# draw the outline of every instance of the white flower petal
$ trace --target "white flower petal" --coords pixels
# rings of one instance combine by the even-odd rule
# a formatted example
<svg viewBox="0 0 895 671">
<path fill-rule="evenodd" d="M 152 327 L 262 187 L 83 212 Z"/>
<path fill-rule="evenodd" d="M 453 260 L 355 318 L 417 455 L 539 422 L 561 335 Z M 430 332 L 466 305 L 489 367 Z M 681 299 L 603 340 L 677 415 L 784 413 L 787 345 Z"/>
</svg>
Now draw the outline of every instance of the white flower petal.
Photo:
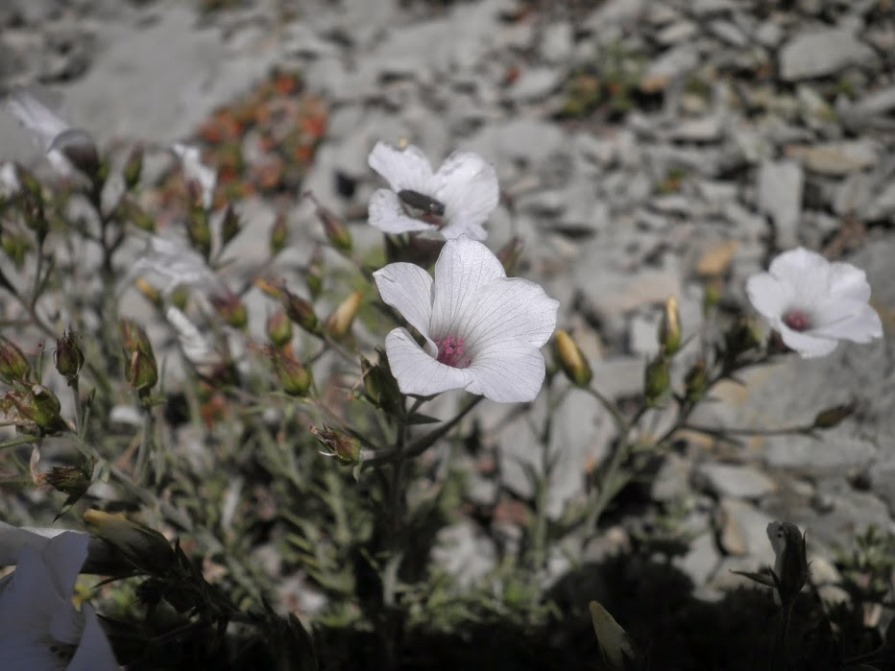
<svg viewBox="0 0 895 671">
<path fill-rule="evenodd" d="M 815 315 L 816 325 L 810 330 L 811 334 L 823 337 L 848 340 L 859 343 L 869 343 L 875 338 L 882 338 L 882 324 L 878 313 L 870 306 L 863 302 L 850 301 L 838 302 L 830 301 L 819 314 Z"/>
<path fill-rule="evenodd" d="M 798 304 L 789 306 L 809 311 L 828 295 L 830 283 L 830 264 L 822 255 L 800 247 L 778 255 L 772 262 L 769 268 L 769 272 L 791 288 L 793 296 L 797 298 Z"/>
<path fill-rule="evenodd" d="M 437 227 L 406 215 L 395 192 L 385 189 L 379 189 L 372 195 L 368 208 L 368 220 L 371 225 L 389 234 L 398 234 L 412 232 L 437 230 Z"/>
<path fill-rule="evenodd" d="M 473 363 L 467 370 L 473 374 L 474 382 L 467 387 L 468 391 L 483 395 L 492 400 L 505 403 L 533 401 L 541 388 L 545 375 L 545 365 L 544 358 L 540 351 L 526 342 L 515 342 L 503 341 L 498 343 L 493 343 L 482 350 L 477 352 Z"/>
<path fill-rule="evenodd" d="M 445 218 L 448 224 L 441 230 L 444 237 L 450 239 L 466 234 L 477 240 L 483 240 L 488 236 L 481 225 L 499 204 L 499 189 L 497 175 L 494 167 L 477 154 L 466 152 L 455 152 L 445 160 L 435 176 L 434 181 L 436 185 L 434 197 L 445 205 Z"/>
<path fill-rule="evenodd" d="M 180 160 L 184 174 L 187 180 L 197 183 L 201 191 L 203 207 L 207 210 L 212 207 L 214 191 L 217 181 L 217 174 L 216 170 L 202 163 L 200 150 L 194 146 L 179 143 L 175 143 L 170 147 Z"/>
<path fill-rule="evenodd" d="M 559 302 L 549 297 L 538 284 L 521 278 L 499 278 L 482 287 L 478 294 L 476 302 L 470 305 L 459 325 L 457 332 L 476 347 L 475 356 L 479 348 L 506 341 L 518 341 L 528 343 L 531 347 L 539 348 L 547 342 L 556 328 L 556 318 Z"/>
<path fill-rule="evenodd" d="M 851 300 L 867 304 L 871 296 L 871 289 L 864 271 L 848 263 L 837 262 L 830 265 L 830 293 L 838 299 Z"/>
<path fill-rule="evenodd" d="M 431 164 L 421 150 L 413 145 L 407 147 L 402 151 L 382 142 L 377 142 L 368 158 L 368 165 L 384 178 L 389 184 L 392 190 L 396 192 L 407 189 L 425 193 L 429 190 L 429 182 L 433 175 Z"/>
<path fill-rule="evenodd" d="M 833 352 L 838 347 L 838 341 L 835 339 L 820 337 L 813 335 L 809 332 L 798 332 L 791 329 L 780 323 L 779 330 L 782 339 L 786 346 L 795 351 L 805 358 L 816 358 L 826 356 Z"/>
<path fill-rule="evenodd" d="M 176 332 L 184 357 L 191 363 L 195 365 L 201 365 L 217 363 L 220 359 L 215 352 L 211 344 L 188 317 L 175 306 L 169 306 L 166 312 L 166 319 Z"/>
<path fill-rule="evenodd" d="M 32 94 L 23 90 L 19 90 L 12 93 L 6 101 L 6 107 L 28 131 L 32 132 L 39 140 L 44 151 L 48 150 L 55 138 L 65 131 L 71 126 L 63 120 Z"/>
<path fill-rule="evenodd" d="M 747 281 L 746 288 L 749 299 L 755 309 L 766 318 L 770 319 L 781 316 L 790 306 L 791 298 L 791 291 L 789 286 L 769 273 L 761 273 L 750 277 Z"/>
<path fill-rule="evenodd" d="M 421 267 L 407 263 L 393 263 L 373 273 L 377 287 L 384 302 L 398 311 L 418 331 L 427 337 L 432 311 L 432 277 Z"/>
<path fill-rule="evenodd" d="M 429 335 L 434 339 L 460 334 L 452 331 L 465 319 L 470 305 L 479 300 L 478 291 L 494 279 L 506 277 L 504 269 L 494 254 L 484 245 L 476 241 L 464 237 L 448 241 L 443 248 L 435 267 L 435 278 L 433 286 L 433 312 Z"/>
<path fill-rule="evenodd" d="M 403 393 L 424 396 L 432 395 L 455 389 L 467 388 L 475 379 L 469 369 L 458 369 L 440 363 L 417 344 L 405 329 L 395 329 L 386 336 L 386 350 L 391 370 L 398 383 L 400 389 Z"/>
<path fill-rule="evenodd" d="M 82 609 L 82 615 L 84 619 L 83 633 L 78 647 L 71 661 L 67 667 L 67 671 L 115 671 L 119 668 L 112 649 L 104 631 L 101 626 L 94 610 L 89 604 L 83 604 Z"/>
</svg>

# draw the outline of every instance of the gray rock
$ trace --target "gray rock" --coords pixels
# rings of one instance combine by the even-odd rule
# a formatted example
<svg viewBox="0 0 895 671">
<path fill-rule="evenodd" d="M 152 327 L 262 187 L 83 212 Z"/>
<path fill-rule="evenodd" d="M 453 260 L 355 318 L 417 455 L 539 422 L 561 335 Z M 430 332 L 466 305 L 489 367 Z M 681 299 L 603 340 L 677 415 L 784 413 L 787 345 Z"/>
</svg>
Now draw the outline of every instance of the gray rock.
<svg viewBox="0 0 895 671">
<path fill-rule="evenodd" d="M 647 89 L 656 90 L 664 89 L 672 82 L 681 78 L 688 74 L 699 65 L 699 52 L 692 43 L 688 42 L 675 47 L 665 52 L 651 63 L 642 81 L 642 86 Z"/>
<path fill-rule="evenodd" d="M 751 504 L 742 500 L 725 498 L 720 503 L 716 516 L 716 521 L 720 545 L 728 554 L 741 556 L 759 554 L 767 555 L 770 544 L 766 532 L 768 524 L 773 521 L 771 517 L 759 511 Z"/>
<path fill-rule="evenodd" d="M 872 463 L 878 452 L 878 448 L 874 443 L 853 434 L 851 429 L 844 427 L 824 432 L 818 440 L 803 436 L 774 436 L 767 439 L 764 450 L 767 463 L 775 468 L 793 468 L 815 473 L 826 474 L 839 472 L 850 467 L 862 467 Z"/>
<path fill-rule="evenodd" d="M 534 67 L 525 70 L 511 88 L 509 94 L 516 101 L 528 101 L 537 100 L 545 97 L 557 89 L 564 74 L 558 69 L 551 67 Z"/>
<path fill-rule="evenodd" d="M 692 470 L 691 461 L 675 453 L 670 453 L 666 457 L 659 470 L 652 481 L 650 494 L 652 499 L 659 502 L 670 502 L 686 496 L 692 492 L 690 485 L 690 478 Z"/>
<path fill-rule="evenodd" d="M 802 167 L 794 161 L 783 161 L 779 162 L 765 161 L 761 166 L 758 175 L 757 196 L 759 209 L 769 215 L 774 223 L 778 245 L 783 248 L 795 247 L 798 243 L 798 233 L 797 229 L 801 214 L 804 180 Z"/>
<path fill-rule="evenodd" d="M 575 45 L 574 38 L 574 30 L 571 23 L 563 21 L 549 24 L 544 30 L 541 40 L 540 50 L 544 61 L 554 64 L 562 64 L 568 61 L 573 54 Z"/>
<path fill-rule="evenodd" d="M 576 269 L 575 276 L 588 304 L 596 314 L 609 318 L 622 315 L 633 310 L 646 306 L 663 304 L 669 296 L 680 296 L 683 287 L 679 270 L 671 265 L 665 268 L 657 269 L 646 268 L 633 275 L 627 276 L 589 266 L 581 269 Z"/>
<path fill-rule="evenodd" d="M 806 149 L 802 154 L 802 159 L 807 169 L 823 175 L 840 176 L 875 166 L 878 161 L 878 152 L 877 147 L 873 142 L 865 140 L 850 141 L 821 144 Z"/>
<path fill-rule="evenodd" d="M 872 176 L 864 173 L 855 173 L 847 177 L 837 188 L 833 203 L 833 209 L 839 216 L 854 215 L 862 216 L 865 211 L 871 209 L 873 202 L 873 190 L 875 181 Z"/>
<path fill-rule="evenodd" d="M 779 57 L 780 75 L 784 81 L 794 81 L 832 75 L 851 65 L 867 63 L 875 58 L 875 52 L 862 42 L 849 30 L 838 28 L 799 34 L 789 41 L 781 50 Z"/>
<path fill-rule="evenodd" d="M 775 48 L 782 40 L 784 36 L 784 30 L 777 21 L 772 20 L 768 20 L 761 23 L 755 31 L 754 36 L 757 41 L 764 46 L 770 48 Z"/>
<path fill-rule="evenodd" d="M 674 564 L 683 572 L 697 585 L 703 585 L 717 569 L 721 558 L 711 533 L 706 532 L 700 535 L 693 540 L 686 555 L 674 558 Z"/>
<path fill-rule="evenodd" d="M 724 127 L 722 119 L 717 115 L 711 115 L 698 119 L 693 119 L 684 121 L 675 126 L 670 135 L 672 139 L 680 141 L 697 142 L 714 142 L 722 138 Z"/>
<path fill-rule="evenodd" d="M 655 39 L 661 46 L 670 47 L 685 41 L 693 39 L 699 32 L 699 28 L 693 21 L 681 20 L 667 26 L 657 33 Z"/>
<path fill-rule="evenodd" d="M 767 476 L 753 467 L 716 463 L 707 463 L 699 466 L 697 472 L 704 480 L 709 489 L 716 494 L 724 497 L 754 499 L 763 497 L 776 489 L 775 483 Z"/>
<path fill-rule="evenodd" d="M 724 42 L 734 47 L 742 48 L 748 45 L 749 39 L 742 29 L 734 23 L 724 20 L 714 20 L 709 25 L 710 32 Z"/>
</svg>

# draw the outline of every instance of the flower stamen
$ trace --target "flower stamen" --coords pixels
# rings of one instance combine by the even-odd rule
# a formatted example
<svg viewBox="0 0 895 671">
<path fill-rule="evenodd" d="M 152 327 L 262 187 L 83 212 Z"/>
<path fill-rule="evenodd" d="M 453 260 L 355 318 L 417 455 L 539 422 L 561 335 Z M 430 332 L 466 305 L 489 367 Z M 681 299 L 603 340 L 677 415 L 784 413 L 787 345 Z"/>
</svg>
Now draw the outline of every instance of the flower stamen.
<svg viewBox="0 0 895 671">
<path fill-rule="evenodd" d="M 413 190 L 405 189 L 398 192 L 398 196 L 402 203 L 407 214 L 412 217 L 434 226 L 441 228 L 445 223 L 444 217 L 446 209 L 445 204 L 429 196 Z"/>
<path fill-rule="evenodd" d="M 798 309 L 793 309 L 786 312 L 783 316 L 782 320 L 785 325 L 794 331 L 803 332 L 812 328 L 812 320 L 808 314 Z"/>
<path fill-rule="evenodd" d="M 447 336 L 446 338 L 436 341 L 438 352 L 436 360 L 440 363 L 459 369 L 467 368 L 471 363 L 471 358 L 465 356 L 465 345 L 463 339 L 455 336 Z"/>
</svg>

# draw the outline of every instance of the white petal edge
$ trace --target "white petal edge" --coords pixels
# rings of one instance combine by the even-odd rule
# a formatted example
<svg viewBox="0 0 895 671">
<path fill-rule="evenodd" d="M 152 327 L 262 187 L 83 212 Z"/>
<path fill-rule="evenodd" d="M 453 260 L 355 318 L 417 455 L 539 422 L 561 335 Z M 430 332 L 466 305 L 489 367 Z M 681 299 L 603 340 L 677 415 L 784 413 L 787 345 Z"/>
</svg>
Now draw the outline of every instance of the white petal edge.
<svg viewBox="0 0 895 671">
<path fill-rule="evenodd" d="M 66 671 L 115 671 L 120 668 L 117 662 L 110 644 L 94 610 L 89 604 L 83 604 L 82 609 L 84 625 L 80 643 Z"/>
<path fill-rule="evenodd" d="M 12 93 L 6 100 L 6 107 L 28 131 L 32 132 L 40 141 L 44 151 L 47 151 L 56 137 L 71 126 L 48 107 L 31 94 L 23 90 L 19 90 Z"/>
<path fill-rule="evenodd" d="M 763 272 L 748 278 L 746 285 L 746 289 L 749 299 L 755 310 L 769 320 L 781 317 L 785 310 L 790 307 L 792 296 L 791 288 L 788 284 L 769 273 Z"/>
<path fill-rule="evenodd" d="M 842 339 L 864 344 L 883 336 L 882 322 L 876 310 L 864 302 L 848 301 L 833 301 L 822 313 L 821 318 L 816 328 L 811 329 L 810 333 L 823 337 Z"/>
<path fill-rule="evenodd" d="M 534 347 L 542 347 L 549 339 L 555 330 L 559 302 L 549 297 L 540 285 L 522 278 L 497 278 L 480 289 L 476 300 L 463 315 L 457 332 L 468 339 L 474 357 L 481 348 L 505 341 L 523 341 Z"/>
<path fill-rule="evenodd" d="M 433 311 L 430 326 L 430 337 L 441 338 L 450 335 L 459 335 L 454 331 L 466 317 L 471 305 L 478 301 L 478 291 L 493 280 L 506 277 L 504 269 L 494 254 L 484 245 L 467 237 L 446 241 L 436 263 L 433 287 Z"/>
<path fill-rule="evenodd" d="M 382 142 L 377 142 L 368 158 L 368 165 L 387 181 L 391 189 L 396 192 L 407 189 L 426 193 L 429 189 L 429 183 L 434 175 L 430 162 L 418 147 L 411 145 L 401 150 Z"/>
<path fill-rule="evenodd" d="M 864 271 L 850 264 L 841 262 L 835 262 L 830 265 L 830 294 L 838 299 L 844 299 L 867 303 L 871 296 L 871 289 Z"/>
<path fill-rule="evenodd" d="M 384 302 L 398 311 L 406 321 L 424 336 L 428 336 L 432 309 L 432 277 L 421 267 L 408 263 L 392 263 L 373 273 L 374 280 Z"/>
<path fill-rule="evenodd" d="M 480 394 L 494 401 L 504 403 L 528 402 L 534 399 L 542 387 L 545 375 L 545 361 L 541 352 L 526 342 L 508 342 L 504 341 L 492 345 L 477 353 L 474 362 L 468 369 L 474 376 L 474 382 L 466 388 L 472 393 Z"/>
<path fill-rule="evenodd" d="M 386 350 L 390 367 L 402 393 L 424 396 L 429 396 L 455 389 L 462 389 L 473 383 L 474 377 L 469 369 L 458 369 L 439 363 L 419 346 L 404 328 L 392 330 L 386 337 Z"/>
<path fill-rule="evenodd" d="M 781 323 L 778 329 L 784 343 L 791 349 L 795 351 L 804 358 L 819 358 L 830 354 L 838 347 L 838 340 L 831 338 L 827 338 L 814 335 L 809 331 L 805 332 L 798 332 L 790 329 Z"/>
<path fill-rule="evenodd" d="M 446 238 L 457 237 L 465 231 L 472 237 L 479 240 L 485 239 L 486 234 L 481 225 L 499 204 L 499 187 L 497 174 L 493 166 L 477 154 L 469 152 L 455 152 L 448 157 L 435 175 L 434 182 L 436 184 L 434 197 L 446 205 L 445 216 L 449 223 L 442 232 Z"/>
<path fill-rule="evenodd" d="M 407 216 L 404 212 L 399 199 L 395 192 L 385 189 L 378 189 L 371 197 L 368 207 L 368 223 L 388 234 L 398 234 L 412 232 L 438 230 L 435 226 Z"/>
</svg>

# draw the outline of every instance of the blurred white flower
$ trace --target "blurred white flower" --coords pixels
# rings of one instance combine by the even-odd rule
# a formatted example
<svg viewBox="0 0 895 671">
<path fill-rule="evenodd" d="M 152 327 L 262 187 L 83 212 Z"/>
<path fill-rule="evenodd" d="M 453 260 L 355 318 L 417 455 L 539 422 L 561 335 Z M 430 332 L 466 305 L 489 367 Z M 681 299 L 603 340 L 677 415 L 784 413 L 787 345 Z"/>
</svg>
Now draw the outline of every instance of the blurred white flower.
<svg viewBox="0 0 895 671">
<path fill-rule="evenodd" d="M 821 357 L 830 354 L 837 346 L 839 340 L 867 343 L 882 336 L 882 325 L 878 314 L 868 303 L 871 293 L 865 272 L 850 264 L 838 262 L 831 263 L 820 255 L 800 247 L 781 254 L 774 259 L 768 271 L 749 277 L 746 288 L 751 303 L 780 334 L 784 343 L 805 358 Z"/>
<path fill-rule="evenodd" d="M 166 318 L 177 334 L 184 357 L 195 366 L 211 365 L 220 363 L 221 358 L 215 351 L 208 339 L 203 335 L 192 321 L 180 310 L 173 306 L 169 306 L 166 311 Z"/>
<path fill-rule="evenodd" d="M 544 379 L 545 363 L 539 348 L 545 344 L 555 329 L 558 301 L 548 297 L 539 285 L 524 279 L 507 277 L 498 259 L 481 243 L 464 237 L 447 241 L 435 266 L 435 279 L 417 265 L 394 262 L 373 274 L 383 301 L 399 311 L 426 340 L 421 348 L 405 328 L 391 330 L 386 339 L 386 349 L 391 369 L 403 393 L 426 396 L 461 388 L 499 402 L 525 402 L 536 398 Z"/>
<path fill-rule="evenodd" d="M 147 275 L 156 280 L 157 288 L 164 294 L 168 294 L 179 285 L 195 286 L 207 291 L 213 292 L 221 290 L 224 285 L 220 279 L 209 267 L 202 256 L 193 250 L 185 240 L 168 239 L 157 235 L 149 236 L 147 250 L 136 261 L 128 272 L 126 282 L 128 283 L 140 276 Z"/>
<path fill-rule="evenodd" d="M 499 188 L 495 169 L 479 155 L 467 152 L 456 152 L 450 155 L 435 173 L 421 149 L 411 145 L 401 151 L 379 141 L 368 157 L 368 164 L 389 183 L 390 189 L 380 189 L 373 193 L 369 206 L 369 223 L 385 232 L 394 234 L 418 231 L 438 231 L 448 240 L 465 234 L 476 240 L 483 240 L 488 236 L 482 225 L 499 203 Z"/>
<path fill-rule="evenodd" d="M 217 173 L 215 169 L 209 167 L 202 162 L 200 150 L 194 146 L 176 143 L 170 146 L 175 155 L 179 158 L 187 184 L 194 184 L 199 191 L 203 208 L 208 211 L 213 203 L 213 198 L 217 180 Z"/>
<path fill-rule="evenodd" d="M 16 570 L 0 580 L 0 658 L 4 671 L 104 671 L 119 669 L 110 645 L 91 606 L 83 603 L 80 612 L 73 607 L 72 598 L 75 581 L 88 553 L 88 535 L 72 532 L 64 532 L 48 540 L 35 535 L 35 543 L 21 543 L 16 559 Z M 0 544 L 7 539 L 21 541 L 25 536 L 0 536 Z"/>
<path fill-rule="evenodd" d="M 6 107 L 28 131 L 32 132 L 54 169 L 64 177 L 72 177 L 76 170 L 90 177 L 99 167 L 99 158 L 94 140 L 85 130 L 72 127 L 30 92 L 23 90 L 15 90 L 5 101 Z"/>
</svg>

